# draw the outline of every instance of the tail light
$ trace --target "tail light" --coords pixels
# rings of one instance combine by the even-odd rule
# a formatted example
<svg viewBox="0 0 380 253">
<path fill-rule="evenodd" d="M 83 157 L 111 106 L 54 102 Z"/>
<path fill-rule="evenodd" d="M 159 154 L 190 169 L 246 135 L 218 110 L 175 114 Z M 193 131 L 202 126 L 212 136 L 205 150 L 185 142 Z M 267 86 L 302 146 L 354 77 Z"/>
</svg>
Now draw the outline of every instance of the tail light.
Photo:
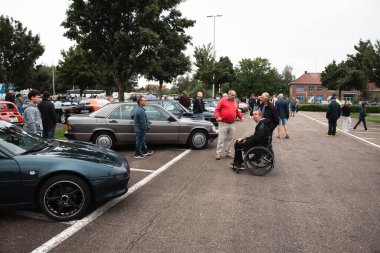
<svg viewBox="0 0 380 253">
<path fill-rule="evenodd" d="M 72 132 L 73 130 L 73 129 L 72 125 L 67 124 L 66 129 L 67 127 L 67 132 Z"/>
</svg>

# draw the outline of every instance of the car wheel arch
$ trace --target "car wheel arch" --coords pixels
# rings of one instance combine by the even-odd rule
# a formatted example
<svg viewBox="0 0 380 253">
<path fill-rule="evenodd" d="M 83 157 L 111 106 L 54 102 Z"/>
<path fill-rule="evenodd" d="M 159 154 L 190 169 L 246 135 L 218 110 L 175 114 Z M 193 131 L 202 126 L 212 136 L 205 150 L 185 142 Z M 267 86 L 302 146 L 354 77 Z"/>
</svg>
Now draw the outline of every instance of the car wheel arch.
<svg viewBox="0 0 380 253">
<path fill-rule="evenodd" d="M 95 193 L 93 187 L 88 179 L 84 175 L 74 171 L 70 170 L 59 170 L 61 171 L 52 172 L 45 176 L 39 181 L 35 191 L 33 194 L 33 202 L 38 208 L 38 196 L 41 189 L 45 182 L 54 177 L 64 175 L 69 175 L 77 177 L 84 181 L 90 190 L 91 194 L 91 202 L 93 203 L 95 200 Z"/>
<path fill-rule="evenodd" d="M 191 130 L 188 138 L 187 143 L 191 148 L 196 149 L 204 149 L 208 144 L 209 138 L 209 134 L 207 130 L 203 128 L 195 128 Z M 191 142 L 191 140 L 194 134 L 198 132 L 203 132 L 205 134 L 206 140 L 205 145 L 200 147 L 194 146 Z"/>
<path fill-rule="evenodd" d="M 118 143 L 117 134 L 116 136 L 115 132 L 109 129 L 96 129 L 92 134 L 90 138 L 90 141 L 93 143 L 95 143 L 95 139 L 97 136 L 98 135 L 102 133 L 111 134 L 115 142 L 113 146 L 117 145 Z"/>
</svg>

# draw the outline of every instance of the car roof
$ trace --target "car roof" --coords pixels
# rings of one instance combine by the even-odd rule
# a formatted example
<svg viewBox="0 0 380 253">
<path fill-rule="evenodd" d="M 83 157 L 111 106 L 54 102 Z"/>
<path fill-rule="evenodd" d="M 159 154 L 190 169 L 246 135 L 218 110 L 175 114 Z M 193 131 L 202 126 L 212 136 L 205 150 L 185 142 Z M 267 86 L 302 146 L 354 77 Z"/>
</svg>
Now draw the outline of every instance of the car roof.
<svg viewBox="0 0 380 253">
<path fill-rule="evenodd" d="M 91 117 L 95 117 L 104 118 L 109 116 L 109 114 L 121 105 L 128 105 L 137 106 L 137 103 L 135 102 L 117 102 L 115 103 L 110 103 L 102 107 L 98 110 L 90 114 Z M 165 110 L 164 108 L 157 104 L 148 104 L 151 106 L 159 107 Z M 166 110 L 168 113 L 172 115 L 171 113 Z"/>
</svg>

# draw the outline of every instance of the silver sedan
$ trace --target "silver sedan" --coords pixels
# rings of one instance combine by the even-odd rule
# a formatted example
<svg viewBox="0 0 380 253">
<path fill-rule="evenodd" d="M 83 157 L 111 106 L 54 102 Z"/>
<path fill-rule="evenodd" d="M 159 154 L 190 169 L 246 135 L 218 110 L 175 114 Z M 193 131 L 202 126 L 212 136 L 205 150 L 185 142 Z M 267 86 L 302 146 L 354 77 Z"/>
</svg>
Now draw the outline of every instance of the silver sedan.
<svg viewBox="0 0 380 253">
<path fill-rule="evenodd" d="M 64 135 L 71 140 L 77 140 L 90 142 L 108 148 L 113 148 L 117 145 L 130 144 L 135 144 L 134 119 L 133 121 L 134 110 L 137 105 L 136 103 L 113 103 L 107 105 L 96 111 L 88 115 L 74 115 L 68 118 L 67 130 Z M 189 146 L 194 149 L 204 149 L 208 144 L 208 142 L 214 140 L 218 135 L 216 128 L 211 122 L 203 120 L 196 120 L 188 118 L 178 118 L 160 106 L 155 104 L 151 104 L 144 107 L 149 121 L 151 122 L 151 127 L 146 136 L 146 142 L 149 144 L 184 144 Z"/>
</svg>

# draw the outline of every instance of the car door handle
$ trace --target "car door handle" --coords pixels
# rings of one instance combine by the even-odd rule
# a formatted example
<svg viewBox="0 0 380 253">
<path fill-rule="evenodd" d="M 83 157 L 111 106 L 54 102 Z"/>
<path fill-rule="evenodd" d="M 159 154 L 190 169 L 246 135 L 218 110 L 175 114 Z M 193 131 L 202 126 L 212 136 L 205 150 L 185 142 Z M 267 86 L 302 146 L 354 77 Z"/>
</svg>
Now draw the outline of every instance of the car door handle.
<svg viewBox="0 0 380 253">
<path fill-rule="evenodd" d="M 110 123 L 117 123 L 119 122 L 115 120 L 111 120 L 111 121 L 108 122 Z"/>
</svg>

